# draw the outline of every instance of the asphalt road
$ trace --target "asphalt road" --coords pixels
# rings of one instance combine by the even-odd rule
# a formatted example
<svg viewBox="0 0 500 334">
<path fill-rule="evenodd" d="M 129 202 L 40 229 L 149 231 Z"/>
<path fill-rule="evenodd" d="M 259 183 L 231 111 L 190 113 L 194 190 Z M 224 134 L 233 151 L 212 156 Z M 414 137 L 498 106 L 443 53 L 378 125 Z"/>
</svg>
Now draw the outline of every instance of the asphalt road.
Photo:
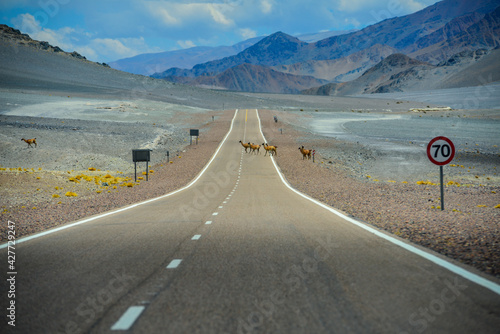
<svg viewBox="0 0 500 334">
<path fill-rule="evenodd" d="M 497 333 L 500 326 L 500 294 L 496 282 L 485 288 L 454 272 L 379 236 L 308 200 L 288 188 L 282 181 L 269 156 L 244 153 L 238 140 L 263 143 L 256 110 L 241 110 L 236 113 L 231 130 L 206 170 L 187 188 L 156 200 L 90 220 L 83 220 L 65 229 L 15 244 L 15 283 L 2 279 L 2 309 L 5 315 L 0 326 L 1 333 L 104 333 L 115 332 L 142 333 L 479 333 Z M 15 327 L 8 325 L 9 304 L 15 301 Z M 3 265 L 3 273 L 7 273 L 7 247 L 0 250 Z M 6 297 L 8 290 L 15 289 L 15 297 Z"/>
</svg>

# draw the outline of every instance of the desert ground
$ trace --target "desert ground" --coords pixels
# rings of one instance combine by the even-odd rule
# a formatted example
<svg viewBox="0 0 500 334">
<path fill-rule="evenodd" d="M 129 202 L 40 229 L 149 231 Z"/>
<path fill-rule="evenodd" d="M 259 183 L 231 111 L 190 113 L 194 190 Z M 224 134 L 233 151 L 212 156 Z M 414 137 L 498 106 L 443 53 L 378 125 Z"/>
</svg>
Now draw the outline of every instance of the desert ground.
<svg viewBox="0 0 500 334">
<path fill-rule="evenodd" d="M 266 138 L 280 149 L 276 161 L 289 182 L 298 189 L 356 218 L 441 253 L 451 258 L 471 265 L 488 274 L 500 276 L 499 225 L 500 184 L 497 170 L 500 160 L 497 138 L 484 130 L 498 127 L 499 117 L 490 110 L 446 110 L 425 111 L 421 103 L 352 98 L 342 110 L 312 107 L 306 103 L 304 107 L 258 108 Z M 16 221 L 19 236 L 24 236 L 115 208 L 160 195 L 181 187 L 194 178 L 208 160 L 229 128 L 234 109 L 216 110 L 145 99 L 128 100 L 86 96 L 56 96 L 30 92 L 4 91 L 1 96 L 0 137 L 1 170 L 0 175 L 3 220 Z M 425 154 L 425 138 L 439 133 L 434 129 L 417 132 L 422 135 L 415 139 L 405 127 L 436 123 L 445 128 L 466 128 L 471 123 L 473 128 L 467 134 L 485 140 L 469 140 L 457 136 L 457 154 L 455 160 L 445 168 L 445 211 L 440 210 L 439 180 L 438 167 L 431 164 Z M 131 151 L 137 148 L 151 148 L 150 173 L 146 182 L 145 163 L 139 163 L 136 183 Z M 298 149 L 302 145 L 315 151 L 314 160 L 304 160 Z M 199 141 L 190 145 L 189 131 L 192 127 L 200 129 Z M 38 146 L 30 147 L 20 138 L 36 138 Z M 299 106 L 301 97 L 290 96 Z M 3 228 L 1 236 L 4 241 L 7 233 Z M 272 102 L 279 105 L 281 96 Z M 268 104 L 273 96 L 266 96 Z M 392 104 L 398 110 L 389 110 Z"/>
<path fill-rule="evenodd" d="M 500 165 L 500 85 L 458 90 L 458 95 L 448 91 L 440 95 L 390 95 L 342 97 L 236 93 L 193 88 L 102 68 L 95 64 L 77 63 L 62 56 L 57 60 L 42 51 L 14 48 L 0 48 L 0 56 L 6 60 L 0 69 L 0 189 L 2 224 L 0 240 L 5 241 L 7 220 L 16 221 L 18 238 L 92 215 L 170 192 L 188 183 L 205 165 L 228 130 L 235 110 L 258 109 L 266 139 L 279 147 L 276 161 L 287 179 L 294 187 L 360 220 L 476 268 L 483 273 L 500 277 L 500 181 L 497 169 Z M 424 150 L 428 141 L 437 135 L 447 135 L 456 143 L 457 153 L 455 159 L 445 167 L 445 210 L 440 209 L 439 168 L 428 161 Z M 150 173 L 146 182 L 145 163 L 139 163 L 136 183 L 131 150 L 141 148 L 151 149 Z M 303 160 L 298 146 L 315 150 L 314 160 Z M 199 144 L 190 145 L 189 131 L 192 127 L 200 130 Z M 30 147 L 22 139 L 36 138 L 37 146 Z"/>
</svg>

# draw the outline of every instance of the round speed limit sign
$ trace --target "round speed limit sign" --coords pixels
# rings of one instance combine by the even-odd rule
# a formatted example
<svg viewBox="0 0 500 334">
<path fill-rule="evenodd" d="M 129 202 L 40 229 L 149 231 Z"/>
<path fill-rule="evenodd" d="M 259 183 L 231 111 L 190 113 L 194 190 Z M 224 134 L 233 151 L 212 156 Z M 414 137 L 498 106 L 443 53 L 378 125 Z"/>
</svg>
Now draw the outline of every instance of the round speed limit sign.
<svg viewBox="0 0 500 334">
<path fill-rule="evenodd" d="M 455 153 L 455 149 L 454 145 L 451 140 L 442 136 L 440 136 L 435 138 L 430 141 L 427 147 L 427 155 L 430 161 L 435 164 L 441 166 L 445 165 L 449 163 L 453 160 Z"/>
</svg>

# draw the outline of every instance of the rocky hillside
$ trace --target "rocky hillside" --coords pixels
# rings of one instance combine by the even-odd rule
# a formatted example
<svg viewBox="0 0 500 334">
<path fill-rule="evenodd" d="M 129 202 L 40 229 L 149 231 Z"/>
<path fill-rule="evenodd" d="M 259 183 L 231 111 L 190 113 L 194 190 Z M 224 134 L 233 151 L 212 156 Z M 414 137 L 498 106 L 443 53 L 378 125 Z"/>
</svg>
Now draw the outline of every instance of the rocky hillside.
<svg viewBox="0 0 500 334">
<path fill-rule="evenodd" d="M 18 30 L 3 24 L 0 24 L 0 40 L 15 46 L 16 45 L 22 45 L 30 47 L 36 49 L 43 50 L 49 52 L 64 54 L 68 55 L 77 59 L 86 60 L 86 58 L 75 51 L 71 52 L 66 52 L 57 46 L 53 46 L 45 41 L 41 41 L 33 40 L 28 34 L 24 34 Z M 104 66 L 109 67 L 106 63 L 96 63 Z"/>
<path fill-rule="evenodd" d="M 458 87 L 483 85 L 500 80 L 500 49 L 491 50 L 482 49 L 474 51 L 463 51 L 436 65 L 419 61 L 402 54 L 395 54 L 388 57 L 356 79 L 345 83 L 332 83 L 303 91 L 302 93 L 310 95 L 327 95 L 338 96 L 371 93 L 383 93 L 432 89 L 454 88 Z"/>
<path fill-rule="evenodd" d="M 248 64 L 243 64 L 231 68 L 221 73 L 214 76 L 200 76 L 195 78 L 183 77 L 176 78 L 176 82 L 215 89 L 224 89 L 236 91 L 279 93 L 289 93 L 296 94 L 305 89 L 326 83 L 326 80 L 317 79 L 311 76 L 300 76 L 279 72 L 263 66 Z"/>
<path fill-rule="evenodd" d="M 481 15 L 474 13 L 456 18 L 442 28 L 427 36 L 426 40 L 419 41 L 419 49 L 409 55 L 418 59 L 434 63 L 438 63 L 453 55 L 463 51 L 468 51 L 480 49 L 492 49 L 500 46 L 500 7 L 497 7 L 495 10 L 485 15 Z M 441 36 L 445 36 L 444 40 Z"/>
<path fill-rule="evenodd" d="M 294 64 L 273 66 L 273 70 L 296 75 L 307 75 L 330 81 L 339 82 L 349 81 L 355 79 L 367 70 L 378 63 L 386 57 L 394 53 L 398 53 L 397 49 L 387 46 L 378 44 L 366 49 L 362 50 L 348 56 L 337 59 L 327 60 L 311 60 Z"/>
<path fill-rule="evenodd" d="M 432 67 L 432 65 L 411 58 L 403 54 L 392 54 L 365 72 L 358 78 L 348 82 L 336 84 L 337 83 L 329 84 L 323 87 L 314 88 L 303 92 L 304 94 L 313 95 L 333 95 L 335 96 L 359 94 L 372 92 L 396 75 L 409 69 L 417 67 L 422 69 Z"/>
</svg>

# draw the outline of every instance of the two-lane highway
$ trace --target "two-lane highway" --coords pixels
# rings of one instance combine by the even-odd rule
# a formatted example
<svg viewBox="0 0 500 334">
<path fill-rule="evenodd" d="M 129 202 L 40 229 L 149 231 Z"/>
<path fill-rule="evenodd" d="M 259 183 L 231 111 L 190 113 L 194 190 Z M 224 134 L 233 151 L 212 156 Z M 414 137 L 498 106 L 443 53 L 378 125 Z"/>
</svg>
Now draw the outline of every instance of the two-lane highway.
<svg viewBox="0 0 500 334">
<path fill-rule="evenodd" d="M 264 143 L 257 110 L 237 110 L 230 131 L 207 167 L 189 187 L 155 200 L 18 244 L 16 249 L 17 267 L 17 316 L 15 329 L 2 322 L 2 329 L 20 333 L 102 333 L 126 331 L 133 333 L 468 333 L 497 333 L 500 326 L 500 298 L 497 283 L 478 285 L 461 272 L 438 265 L 417 253 L 420 249 L 410 245 L 409 249 L 381 237 L 359 223 L 355 224 L 310 200 L 286 186 L 270 157 L 265 156 L 262 147 L 260 154 L 245 153 L 239 141 Z M 1 252 L 2 258 L 7 259 L 5 247 Z M 4 279 L 1 291 L 8 287 Z"/>
</svg>

